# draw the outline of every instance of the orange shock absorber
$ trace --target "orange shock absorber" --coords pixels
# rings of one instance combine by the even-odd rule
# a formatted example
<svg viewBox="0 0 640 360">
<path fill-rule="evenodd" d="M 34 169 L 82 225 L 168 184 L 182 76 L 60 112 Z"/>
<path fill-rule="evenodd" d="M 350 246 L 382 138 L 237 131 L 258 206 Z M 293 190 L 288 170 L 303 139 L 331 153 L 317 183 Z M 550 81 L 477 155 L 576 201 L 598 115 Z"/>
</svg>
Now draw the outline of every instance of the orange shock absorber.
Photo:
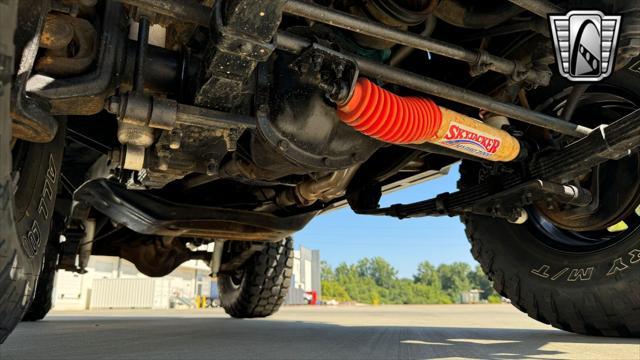
<svg viewBox="0 0 640 360">
<path fill-rule="evenodd" d="M 417 97 L 400 97 L 376 85 L 364 78 L 359 78 L 350 100 L 338 107 L 338 114 L 342 121 L 364 134 L 385 142 L 396 144 L 417 144 L 428 142 L 492 161 L 510 161 L 516 158 L 520 151 L 519 142 L 508 133 L 490 126 L 478 120 L 439 106 L 432 99 Z"/>
</svg>

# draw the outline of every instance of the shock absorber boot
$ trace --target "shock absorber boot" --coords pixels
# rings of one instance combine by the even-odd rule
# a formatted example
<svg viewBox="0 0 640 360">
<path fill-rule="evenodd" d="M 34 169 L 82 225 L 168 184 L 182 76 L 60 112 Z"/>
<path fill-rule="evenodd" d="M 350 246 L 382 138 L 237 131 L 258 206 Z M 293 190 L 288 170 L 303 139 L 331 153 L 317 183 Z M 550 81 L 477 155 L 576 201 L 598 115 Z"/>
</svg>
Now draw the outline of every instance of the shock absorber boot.
<svg viewBox="0 0 640 360">
<path fill-rule="evenodd" d="M 497 129 L 478 120 L 437 105 L 432 99 L 418 97 L 401 97 L 381 88 L 365 78 L 359 78 L 352 96 L 346 103 L 338 105 L 338 114 L 342 121 L 362 133 L 382 141 L 395 144 L 417 144 L 428 142 L 491 161 L 510 161 L 516 158 L 520 151 L 519 141 L 505 131 Z"/>
</svg>

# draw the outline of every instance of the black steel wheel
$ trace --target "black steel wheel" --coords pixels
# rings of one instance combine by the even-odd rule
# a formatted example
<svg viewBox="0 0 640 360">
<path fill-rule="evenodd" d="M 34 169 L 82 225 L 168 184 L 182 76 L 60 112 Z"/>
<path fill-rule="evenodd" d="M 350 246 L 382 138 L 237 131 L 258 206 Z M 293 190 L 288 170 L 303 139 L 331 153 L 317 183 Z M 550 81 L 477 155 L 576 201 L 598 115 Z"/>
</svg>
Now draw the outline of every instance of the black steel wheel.
<svg viewBox="0 0 640 360">
<path fill-rule="evenodd" d="M 477 215 L 462 216 L 472 248 L 472 253 L 492 280 L 497 291 L 511 300 L 512 304 L 533 318 L 565 330 L 584 334 L 612 336 L 640 336 L 640 172 L 640 156 L 634 154 L 617 161 L 610 161 L 575 179 L 575 183 L 590 189 L 597 200 L 586 208 L 574 208 L 550 202 L 540 202 L 528 208 L 529 220 L 521 225 L 511 224 L 503 220 Z M 591 85 L 578 101 L 571 120 L 590 126 L 615 120 L 640 107 L 640 74 L 623 70 L 601 83 Z M 461 167 L 460 187 L 475 185 L 483 180 L 483 167 L 477 164 L 464 162 Z M 543 110 L 560 116 L 566 103 L 566 96 L 558 96 Z"/>
</svg>

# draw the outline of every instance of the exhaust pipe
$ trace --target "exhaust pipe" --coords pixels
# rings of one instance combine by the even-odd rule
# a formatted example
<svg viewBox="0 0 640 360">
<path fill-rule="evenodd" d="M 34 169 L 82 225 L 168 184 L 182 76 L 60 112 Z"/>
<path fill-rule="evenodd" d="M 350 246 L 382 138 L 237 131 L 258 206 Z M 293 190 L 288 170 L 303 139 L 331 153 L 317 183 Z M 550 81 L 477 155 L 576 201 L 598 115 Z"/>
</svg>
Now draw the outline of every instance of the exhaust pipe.
<svg viewBox="0 0 640 360">
<path fill-rule="evenodd" d="M 432 99 L 418 97 L 401 97 L 381 88 L 365 78 L 359 78 L 350 99 L 338 106 L 338 114 L 342 121 L 362 133 L 384 142 L 395 144 L 421 144 L 427 142 L 491 161 L 509 162 L 517 158 L 520 152 L 519 141 L 505 131 L 494 128 L 478 120 L 437 105 Z"/>
</svg>

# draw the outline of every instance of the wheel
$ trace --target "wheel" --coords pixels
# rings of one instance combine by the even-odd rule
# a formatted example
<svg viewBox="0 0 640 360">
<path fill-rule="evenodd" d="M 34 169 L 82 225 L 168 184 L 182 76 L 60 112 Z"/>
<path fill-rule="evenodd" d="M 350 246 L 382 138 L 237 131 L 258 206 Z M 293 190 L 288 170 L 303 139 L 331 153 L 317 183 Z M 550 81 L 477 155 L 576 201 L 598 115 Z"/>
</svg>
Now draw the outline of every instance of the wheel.
<svg viewBox="0 0 640 360">
<path fill-rule="evenodd" d="M 237 270 L 230 274 L 219 274 L 218 281 L 220 304 L 224 309 L 226 313 L 236 318 L 247 318 L 266 317 L 275 313 L 283 302 L 286 296 L 291 281 L 293 261 L 293 239 L 287 238 L 282 241 L 273 243 L 268 243 L 263 250 L 255 253 Z"/>
<path fill-rule="evenodd" d="M 45 252 L 45 258 L 42 270 L 39 278 L 38 279 L 35 295 L 27 311 L 22 318 L 22 321 L 35 321 L 42 320 L 52 308 L 52 297 L 56 270 L 58 251 L 57 253 L 58 248 L 52 245 L 48 245 Z"/>
<path fill-rule="evenodd" d="M 51 232 L 50 237 L 45 250 L 43 266 L 37 284 L 34 298 L 26 313 L 25 313 L 21 321 L 38 321 L 45 317 L 52 307 L 52 298 L 59 248 L 59 231 L 57 231 L 60 227 L 53 226 Z"/>
<path fill-rule="evenodd" d="M 535 204 L 527 208 L 529 219 L 522 225 L 511 224 L 503 220 L 477 215 L 466 215 L 462 217 L 472 248 L 473 255 L 494 283 L 494 287 L 501 295 L 510 299 L 513 305 L 533 318 L 563 330 L 584 334 L 640 337 L 640 156 L 636 153 L 617 161 L 610 161 L 592 170 L 575 181 L 592 192 L 600 201 L 586 208 L 573 208 L 547 202 Z M 634 72 L 625 70 L 617 72 L 605 82 L 592 84 L 582 96 L 571 119 L 593 127 L 598 122 L 610 122 L 640 107 L 640 76 Z M 461 166 L 460 188 L 483 182 L 486 177 L 483 166 L 465 161 Z M 556 114 L 564 106 L 566 97 L 559 96 L 544 110 Z M 589 125 L 589 118 L 595 122 Z"/>
<path fill-rule="evenodd" d="M 61 126 L 56 137 L 51 143 L 43 144 L 16 142 L 10 156 L 1 156 L 0 161 L 3 167 L 13 158 L 13 176 L 9 175 L 8 179 L 2 182 L 0 193 L 4 194 L 0 208 L 0 218 L 3 225 L 0 234 L 0 342 L 4 340 L 29 308 L 37 286 L 41 283 L 38 276 L 43 273 L 42 285 L 50 288 L 54 272 L 50 261 L 43 261 L 49 237 L 51 220 L 57 193 L 59 172 L 64 146 L 64 130 Z"/>
<path fill-rule="evenodd" d="M 13 141 L 11 134 L 11 121 L 9 115 L 11 89 L 10 84 L 0 82 L 0 281 L 0 343 L 3 342 L 23 316 L 31 301 L 43 263 L 43 255 L 47 240 L 57 189 L 60 165 L 64 143 L 64 129 L 59 130 L 55 140 L 46 144 L 37 144 L 18 141 Z M 1 1 L 0 6 L 0 59 L 10 59 L 14 57 L 13 33 L 15 28 L 17 1 Z M 4 80 L 5 69 L 1 68 L 0 79 Z M 0 61 L 0 64 L 13 64 L 13 61 Z"/>
</svg>

